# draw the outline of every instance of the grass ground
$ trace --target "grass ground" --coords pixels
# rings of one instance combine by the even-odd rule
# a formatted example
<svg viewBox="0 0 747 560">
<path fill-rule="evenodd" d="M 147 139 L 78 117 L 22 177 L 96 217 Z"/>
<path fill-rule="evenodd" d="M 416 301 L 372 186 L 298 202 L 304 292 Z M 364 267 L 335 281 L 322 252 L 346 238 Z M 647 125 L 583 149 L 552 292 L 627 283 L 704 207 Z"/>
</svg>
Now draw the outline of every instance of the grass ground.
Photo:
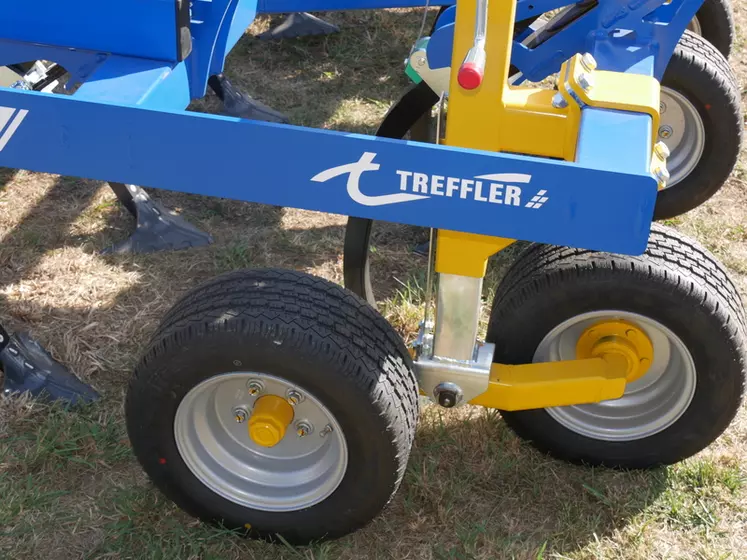
<svg viewBox="0 0 747 560">
<path fill-rule="evenodd" d="M 101 250 L 126 236 L 132 221 L 102 183 L 0 169 L 0 308 L 3 322 L 32 331 L 59 360 L 102 391 L 104 400 L 88 410 L 72 413 L 17 399 L 0 400 L 0 558 L 38 558 L 259 559 L 394 558 L 398 559 L 535 558 L 609 559 L 696 558 L 747 558 L 747 414 L 744 409 L 727 433 L 707 451 L 677 466 L 643 473 L 574 467 L 549 459 L 521 443 L 495 413 L 473 408 L 449 413 L 431 409 L 425 410 L 404 484 L 391 506 L 366 529 L 336 542 L 298 549 L 247 541 L 225 531 L 207 527 L 181 513 L 150 486 L 132 456 L 124 430 L 121 407 L 125 385 L 141 350 L 163 314 L 181 294 L 215 274 L 238 267 L 283 266 L 308 271 L 341 283 L 344 217 L 154 191 L 154 195 L 215 237 L 212 247 L 180 253 L 101 256 Z M 334 37 L 263 44 L 247 35 L 230 57 L 229 73 L 236 83 L 262 100 L 288 113 L 295 124 L 370 133 L 407 84 L 400 64 L 420 25 L 420 12 L 403 10 L 332 15 L 345 31 Z M 731 180 L 713 200 L 671 224 L 704 242 L 730 269 L 743 297 L 747 295 L 747 157 L 743 157 Z M 389 283 L 381 282 L 382 309 L 406 338 L 412 336 L 417 317 L 421 260 L 389 243 L 377 255 L 390 266 Z M 735 3 L 741 33 L 732 61 L 743 85 L 747 74 L 743 34 L 747 5 Z M 403 248 L 415 240 L 413 230 L 399 230 Z M 490 276 L 496 280 L 506 262 L 495 262 Z M 217 106 L 212 98 L 195 108 L 209 110 Z M 269 25 L 264 19 L 256 24 L 253 33 Z M 247 156 L 247 177 L 251 177 L 251 159 Z M 218 164 L 214 180 L 222 180 Z"/>
</svg>

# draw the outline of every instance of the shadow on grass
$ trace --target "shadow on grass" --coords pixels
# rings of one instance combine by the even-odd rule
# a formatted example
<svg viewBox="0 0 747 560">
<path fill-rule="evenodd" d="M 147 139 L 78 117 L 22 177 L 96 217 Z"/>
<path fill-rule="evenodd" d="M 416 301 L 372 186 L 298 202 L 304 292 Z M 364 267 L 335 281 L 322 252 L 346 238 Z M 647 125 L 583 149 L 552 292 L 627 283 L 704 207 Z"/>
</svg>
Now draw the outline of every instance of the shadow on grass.
<svg viewBox="0 0 747 560">
<path fill-rule="evenodd" d="M 12 182 L 15 177 L 18 171 L 14 169 L 4 168 L 0 167 L 0 194 L 5 190 L 8 184 Z"/>
<path fill-rule="evenodd" d="M 338 258 L 342 246 L 343 226 L 335 225 L 296 231 L 281 228 L 282 208 L 170 193 L 165 193 L 164 202 L 175 208 L 196 225 L 211 232 L 217 241 L 214 245 L 193 250 L 144 254 L 122 254 L 102 256 L 101 251 L 128 235 L 135 224 L 132 216 L 117 202 L 110 199 L 96 205 L 96 193 L 104 183 L 60 177 L 38 202 L 4 235 L 0 250 L 0 286 L 12 290 L 30 291 L 27 296 L 15 298 L 0 295 L 0 322 L 14 330 L 27 330 L 72 371 L 104 393 L 119 398 L 144 344 L 166 311 L 177 298 L 198 284 L 220 273 L 240 268 L 278 266 L 305 270 Z"/>
<path fill-rule="evenodd" d="M 497 412 L 472 407 L 455 412 L 445 412 L 431 406 L 423 414 L 405 480 L 392 506 L 365 531 L 349 538 L 357 545 L 371 547 L 385 557 L 402 558 L 408 551 L 415 557 L 450 558 L 534 558 L 562 556 L 578 551 L 618 531 L 623 531 L 628 523 L 654 502 L 667 487 L 667 471 L 663 469 L 641 472 L 628 472 L 569 465 L 540 454 L 519 440 L 504 423 Z"/>
</svg>

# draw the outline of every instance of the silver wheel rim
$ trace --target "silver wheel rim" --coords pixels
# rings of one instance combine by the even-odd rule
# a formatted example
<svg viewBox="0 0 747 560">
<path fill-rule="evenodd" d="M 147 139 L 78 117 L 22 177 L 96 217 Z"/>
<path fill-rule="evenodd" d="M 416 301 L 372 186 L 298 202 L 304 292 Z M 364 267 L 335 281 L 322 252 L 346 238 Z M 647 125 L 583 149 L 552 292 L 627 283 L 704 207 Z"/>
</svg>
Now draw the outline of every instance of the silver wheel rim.
<svg viewBox="0 0 747 560">
<path fill-rule="evenodd" d="M 667 188 L 674 186 L 690 174 L 700 161 L 705 145 L 705 128 L 701 117 L 697 110 L 687 98 L 675 90 L 662 86 L 661 90 L 660 113 L 660 122 L 658 134 L 658 140 L 664 142 L 670 150 L 670 155 L 667 161 L 667 168 L 670 174 L 670 179 L 667 184 Z"/>
<path fill-rule="evenodd" d="M 702 36 L 702 30 L 701 25 L 697 16 L 694 16 L 688 26 L 687 29 L 696 34 Z"/>
<path fill-rule="evenodd" d="M 695 392 L 696 372 L 692 356 L 683 342 L 670 330 L 658 322 L 637 314 L 619 311 L 598 311 L 579 315 L 560 324 L 544 337 L 534 354 L 534 362 L 544 362 L 575 359 L 576 344 L 582 332 L 593 324 L 605 320 L 622 319 L 633 323 L 646 332 L 653 344 L 654 356 L 651 367 L 644 376 L 628 384 L 623 396 L 619 399 L 592 404 L 551 408 L 546 409 L 547 413 L 563 426 L 581 435 L 595 439 L 609 441 L 629 441 L 648 437 L 664 430 L 678 420 L 688 407 Z"/>
<path fill-rule="evenodd" d="M 221 496 L 240 505 L 258 510 L 283 512 L 300 510 L 321 502 L 334 492 L 344 477 L 347 465 L 347 447 L 341 428 L 329 410 L 312 395 L 280 378 L 264 374 L 241 372 L 214 376 L 194 387 L 182 400 L 175 415 L 174 428 L 176 443 L 181 456 L 193 474 L 206 486 Z M 290 389 L 299 390 L 305 399 L 294 407 L 294 419 L 279 444 L 269 448 L 257 445 L 249 438 L 247 423 L 236 423 L 234 407 L 245 406 L 250 414 L 256 399 L 269 394 L 285 396 Z M 253 397 L 248 394 L 247 383 L 251 380 L 260 380 L 264 387 L 262 394 Z M 314 428 L 308 435 L 299 438 L 294 427 L 295 423 L 302 420 Z"/>
</svg>

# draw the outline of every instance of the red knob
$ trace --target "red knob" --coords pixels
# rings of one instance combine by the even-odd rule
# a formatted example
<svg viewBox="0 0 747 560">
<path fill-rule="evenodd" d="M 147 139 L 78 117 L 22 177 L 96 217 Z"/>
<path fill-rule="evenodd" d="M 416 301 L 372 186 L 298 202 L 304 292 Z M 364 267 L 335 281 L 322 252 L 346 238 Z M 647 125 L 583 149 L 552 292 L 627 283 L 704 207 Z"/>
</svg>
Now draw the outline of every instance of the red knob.
<svg viewBox="0 0 747 560">
<path fill-rule="evenodd" d="M 484 69 L 479 66 L 476 62 L 464 62 L 458 72 L 458 82 L 461 87 L 468 90 L 476 89 L 482 83 Z"/>
</svg>

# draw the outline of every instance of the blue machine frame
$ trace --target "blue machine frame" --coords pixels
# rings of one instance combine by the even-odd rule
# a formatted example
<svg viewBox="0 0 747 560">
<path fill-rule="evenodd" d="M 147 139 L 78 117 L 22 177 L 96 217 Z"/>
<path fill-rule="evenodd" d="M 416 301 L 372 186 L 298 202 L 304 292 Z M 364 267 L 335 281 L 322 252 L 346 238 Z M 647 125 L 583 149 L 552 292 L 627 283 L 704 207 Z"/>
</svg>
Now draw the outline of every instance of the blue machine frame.
<svg viewBox="0 0 747 560">
<path fill-rule="evenodd" d="M 575 163 L 486 152 L 242 120 L 183 111 L 190 99 L 204 95 L 208 77 L 222 70 L 225 58 L 257 11 L 256 0 L 220 0 L 192 2 L 191 51 L 182 59 L 175 39 L 171 51 L 160 33 L 163 25 L 179 30 L 177 9 L 168 18 L 165 9 L 148 16 L 136 55 L 126 35 L 108 37 L 107 51 L 70 33 L 68 40 L 58 34 L 50 41 L 45 27 L 18 36 L 14 26 L 30 21 L 29 4 L 35 16 L 60 0 L 33 0 L 0 7 L 0 65 L 40 59 L 54 61 L 66 67 L 81 86 L 72 97 L 0 88 L 0 166 L 62 174 L 404 223 L 639 255 L 645 250 L 658 183 L 650 174 L 651 120 L 645 115 L 584 107 Z M 666 63 L 676 42 L 700 4 L 699 0 L 675 0 L 663 7 L 664 0 L 601 0 L 599 6 L 573 24 L 582 24 L 563 48 L 594 51 L 602 69 L 658 75 L 656 70 Z M 76 7 L 97 3 L 100 17 L 109 5 L 125 29 L 132 15 L 110 3 L 78 0 Z M 445 44 L 453 24 L 446 11 L 428 49 Z M 557 63 L 553 55 L 521 68 L 527 77 Z M 172 4 L 174 0 L 127 0 L 134 6 Z M 65 30 L 65 21 L 82 19 L 66 2 L 65 20 L 55 24 Z M 533 3 L 537 11 L 557 2 Z M 445 59 L 450 47 L 433 53 Z M 617 134 L 607 134 L 613 124 Z M 400 6 L 402 2 L 381 3 Z"/>
</svg>

